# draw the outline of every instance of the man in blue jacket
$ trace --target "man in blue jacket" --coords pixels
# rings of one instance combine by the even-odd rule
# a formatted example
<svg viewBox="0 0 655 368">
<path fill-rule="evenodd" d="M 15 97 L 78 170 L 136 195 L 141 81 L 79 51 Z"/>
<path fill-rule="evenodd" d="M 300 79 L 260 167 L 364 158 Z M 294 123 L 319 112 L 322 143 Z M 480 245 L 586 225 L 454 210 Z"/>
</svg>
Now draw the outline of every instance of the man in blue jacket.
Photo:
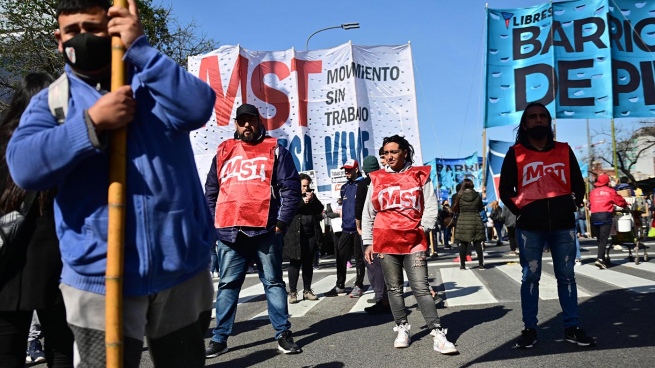
<svg viewBox="0 0 655 368">
<path fill-rule="evenodd" d="M 268 303 L 269 318 L 274 328 L 279 350 L 287 354 L 300 353 L 301 349 L 293 341 L 288 314 L 286 286 L 282 274 L 282 257 L 284 232 L 293 219 L 300 200 L 300 180 L 290 153 L 273 138 L 267 135 L 258 110 L 254 105 L 242 104 L 236 111 L 235 124 L 236 130 L 235 137 L 220 144 L 206 179 L 205 192 L 218 234 L 218 251 L 220 279 L 216 300 L 216 326 L 213 330 L 213 336 L 206 350 L 206 358 L 212 358 L 228 351 L 227 340 L 232 331 L 240 291 L 246 275 L 249 261 L 254 259 L 258 267 L 260 279 L 264 287 Z"/>
<path fill-rule="evenodd" d="M 357 183 L 361 178 L 359 171 L 359 165 L 356 160 L 350 159 L 340 168 L 345 170 L 347 180 L 342 186 L 340 190 L 340 199 L 342 206 L 341 216 L 342 220 L 342 233 L 335 250 L 336 262 L 337 278 L 335 287 L 324 294 L 327 297 L 335 297 L 346 292 L 345 287 L 347 268 L 347 264 L 353 256 L 355 257 L 356 279 L 350 294 L 350 298 L 357 298 L 363 295 L 363 281 L 366 267 L 364 262 L 361 238 L 357 231 L 355 210 L 356 204 Z"/>
<path fill-rule="evenodd" d="M 203 126 L 211 116 L 215 95 L 211 88 L 152 47 L 144 35 L 134 0 L 128 0 L 129 8 L 111 7 L 107 0 L 60 0 L 56 12 L 59 28 L 54 32 L 66 64 L 65 70 L 70 87 L 68 111 L 61 125 L 49 110 L 48 90 L 42 91 L 31 100 L 8 146 L 7 159 L 12 176 L 18 185 L 29 190 L 43 190 L 56 187 L 55 218 L 63 262 L 61 285 L 69 324 L 74 334 L 81 366 L 101 366 L 105 360 L 105 281 L 108 223 L 109 153 L 106 146 L 109 133 L 122 126 L 127 128 L 127 174 L 124 246 L 124 364 L 138 367 L 145 335 L 155 366 L 204 366 L 204 335 L 210 319 L 213 288 L 208 268 L 210 253 L 215 236 L 197 172 L 188 133 Z M 124 58 L 128 67 L 129 84 L 108 93 L 111 70 L 110 36 L 119 36 L 127 49 Z"/>
</svg>

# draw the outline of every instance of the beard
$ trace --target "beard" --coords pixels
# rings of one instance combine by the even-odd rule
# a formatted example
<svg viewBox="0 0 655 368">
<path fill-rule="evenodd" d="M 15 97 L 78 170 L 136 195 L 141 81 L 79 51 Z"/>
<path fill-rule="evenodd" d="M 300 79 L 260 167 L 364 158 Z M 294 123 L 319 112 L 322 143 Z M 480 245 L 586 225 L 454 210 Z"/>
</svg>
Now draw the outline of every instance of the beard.
<svg viewBox="0 0 655 368">
<path fill-rule="evenodd" d="M 239 139 L 245 142 L 251 142 L 256 140 L 256 136 L 255 134 L 251 134 L 247 136 L 243 133 L 238 135 Z"/>
</svg>

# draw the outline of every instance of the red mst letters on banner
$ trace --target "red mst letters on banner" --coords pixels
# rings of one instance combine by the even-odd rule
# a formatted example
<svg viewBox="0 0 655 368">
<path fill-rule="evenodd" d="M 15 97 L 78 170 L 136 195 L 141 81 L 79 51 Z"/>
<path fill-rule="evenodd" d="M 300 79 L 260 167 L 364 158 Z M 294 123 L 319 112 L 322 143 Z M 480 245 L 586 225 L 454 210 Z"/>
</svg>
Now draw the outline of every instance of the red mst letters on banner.
<svg viewBox="0 0 655 368">
<path fill-rule="evenodd" d="M 278 61 L 265 61 L 254 67 L 250 80 L 251 89 L 257 98 L 275 107 L 275 116 L 268 118 L 261 117 L 268 131 L 280 128 L 289 119 L 291 108 L 287 94 L 268 85 L 264 81 L 265 75 L 273 73 L 280 81 L 288 78 L 292 72 L 297 71 L 299 100 L 298 109 L 298 122 L 300 126 L 307 127 L 307 105 L 309 74 L 322 73 L 322 60 L 311 61 L 292 58 L 291 63 L 291 69 L 286 63 Z M 246 86 L 248 74 L 248 59 L 240 55 L 230 77 L 230 81 L 226 93 L 222 84 L 220 68 L 217 56 L 209 56 L 202 59 L 200 64 L 199 73 L 200 78 L 208 83 L 216 93 L 215 111 L 217 126 L 225 126 L 230 124 L 236 96 L 240 86 L 242 102 L 247 103 L 247 90 Z"/>
</svg>

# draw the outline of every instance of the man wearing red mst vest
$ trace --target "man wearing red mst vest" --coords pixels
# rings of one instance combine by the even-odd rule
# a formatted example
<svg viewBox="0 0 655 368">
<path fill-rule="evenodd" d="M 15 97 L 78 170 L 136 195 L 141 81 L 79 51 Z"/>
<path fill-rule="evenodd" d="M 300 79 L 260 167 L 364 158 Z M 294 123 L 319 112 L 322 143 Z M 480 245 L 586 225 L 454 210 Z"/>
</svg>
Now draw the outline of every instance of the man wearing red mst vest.
<svg viewBox="0 0 655 368">
<path fill-rule="evenodd" d="M 525 327 L 516 343 L 517 348 L 532 348 L 537 341 L 537 316 L 543 251 L 545 246 L 550 249 L 564 323 L 566 341 L 582 346 L 594 345 L 595 341 L 578 326 L 577 286 L 575 281 L 574 264 L 576 257 L 574 212 L 582 203 L 585 190 L 585 185 L 575 156 L 568 144 L 554 141 L 550 113 L 542 103 L 532 102 L 527 105 L 517 128 L 516 144 L 509 149 L 502 165 L 499 188 L 501 200 L 516 217 L 516 235 L 523 275 L 520 291 L 523 322 Z"/>
<path fill-rule="evenodd" d="M 286 288 L 282 272 L 282 253 L 284 232 L 293 218 L 300 199 L 300 179 L 290 154 L 283 146 L 278 145 L 277 140 L 267 135 L 257 108 L 249 104 L 243 104 L 236 110 L 235 125 L 235 137 L 220 144 L 208 174 L 205 186 L 205 194 L 215 220 L 218 238 L 218 252 L 220 279 L 216 299 L 216 326 L 206 351 L 206 358 L 212 358 L 228 351 L 227 340 L 232 331 L 240 291 L 246 275 L 249 261 L 254 259 L 258 267 L 260 279 L 264 287 L 268 303 L 269 318 L 274 328 L 279 350 L 287 354 L 302 352 L 291 336 Z"/>
</svg>

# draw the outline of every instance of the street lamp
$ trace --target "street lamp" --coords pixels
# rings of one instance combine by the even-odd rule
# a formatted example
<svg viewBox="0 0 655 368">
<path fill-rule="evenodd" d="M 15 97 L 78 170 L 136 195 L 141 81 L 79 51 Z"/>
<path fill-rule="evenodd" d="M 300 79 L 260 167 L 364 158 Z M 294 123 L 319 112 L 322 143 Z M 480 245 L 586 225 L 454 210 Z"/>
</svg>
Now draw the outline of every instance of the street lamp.
<svg viewBox="0 0 655 368">
<path fill-rule="evenodd" d="M 360 26 L 358 22 L 354 22 L 352 23 L 344 23 L 338 26 L 334 26 L 321 29 L 313 33 L 307 38 L 306 43 L 306 50 L 308 50 L 308 44 L 310 39 L 316 34 L 323 31 L 331 29 L 341 28 L 345 30 L 355 29 L 360 28 Z"/>
</svg>

